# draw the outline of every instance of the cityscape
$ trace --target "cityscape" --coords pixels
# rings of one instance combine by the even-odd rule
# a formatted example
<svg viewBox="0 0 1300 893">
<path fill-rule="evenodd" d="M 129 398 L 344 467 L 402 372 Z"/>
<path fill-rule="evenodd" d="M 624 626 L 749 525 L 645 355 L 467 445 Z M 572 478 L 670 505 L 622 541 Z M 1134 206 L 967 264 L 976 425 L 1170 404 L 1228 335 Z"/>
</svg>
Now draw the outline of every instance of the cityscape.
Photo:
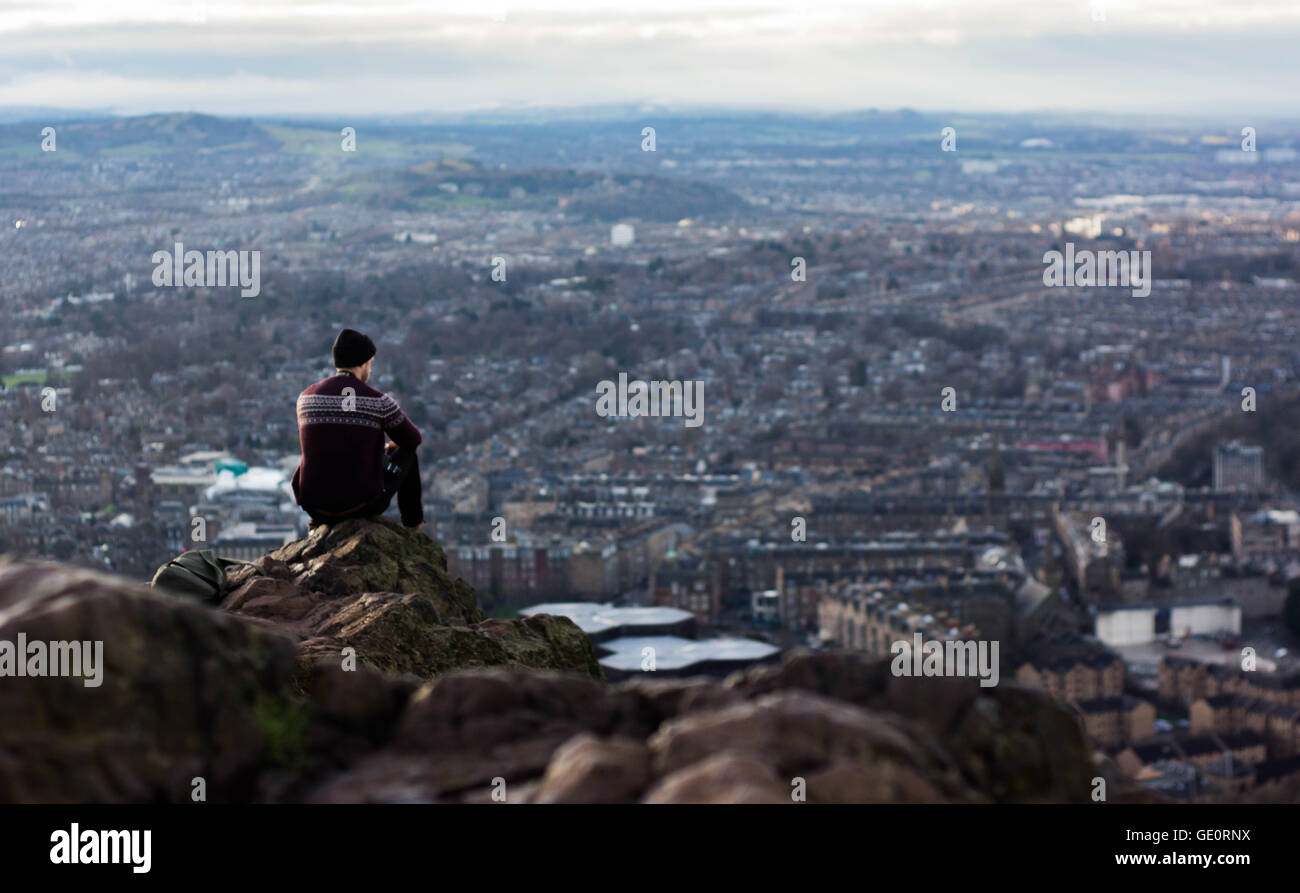
<svg viewBox="0 0 1300 893">
<path fill-rule="evenodd" d="M 267 5 L 187 4 L 112 12 L 63 0 L 55 23 L 0 9 L 0 34 L 29 37 L 0 82 L 0 716 L 0 803 L 202 802 L 261 803 L 942 803 L 1295 804 L 1300 798 L 1300 123 L 1280 82 L 1255 79 L 1267 49 L 1291 45 L 1300 15 L 1270 4 L 1080 2 L 1061 33 L 1037 4 L 876 4 L 869 22 L 850 3 L 607 9 L 558 0 L 534 9 Z M 387 510 L 310 511 L 300 492 L 310 424 L 356 425 L 358 399 L 387 420 L 374 425 Z M 210 586 L 179 599 L 166 581 L 188 556 L 218 569 Z M 1180 83 L 1177 59 L 1209 34 L 1225 47 Z M 1153 34 L 1149 58 L 1132 59 L 1126 41 Z M 25 644 L 45 632 L 51 650 L 33 665 Z M 355 363 L 340 360 L 342 344 L 370 345 Z M 144 44 L 194 26 L 164 51 Z"/>
<path fill-rule="evenodd" d="M 224 557 L 252 560 L 306 534 L 307 517 L 287 488 L 298 459 L 295 396 L 329 370 L 328 341 L 341 325 L 374 333 L 378 383 L 425 433 L 426 514 L 450 564 L 497 617 L 554 605 L 577 620 L 592 605 L 660 610 L 622 630 L 670 629 L 660 647 L 686 651 L 670 673 L 742 666 L 799 647 L 843 647 L 886 656 L 900 638 L 996 638 L 1005 676 L 1051 692 L 1076 710 L 1095 744 L 1143 782 L 1186 799 L 1244 796 L 1300 774 L 1300 667 L 1282 606 L 1300 572 L 1300 437 L 1295 433 L 1300 207 L 1296 127 L 1247 152 L 1237 132 L 1178 124 L 1112 130 L 994 116 L 957 122 L 905 110 L 807 119 L 642 114 L 550 123 L 539 146 L 533 124 L 476 123 L 355 128 L 355 155 L 327 127 L 174 115 L 56 124 L 57 150 L 40 152 L 41 129 L 16 123 L 0 129 L 5 332 L 0 527 L 2 549 L 146 579 L 173 555 L 202 542 Z M 261 294 L 245 298 L 235 286 L 155 287 L 153 253 L 176 244 L 261 252 Z M 1121 286 L 1049 285 L 1045 253 L 1069 249 L 1150 256 L 1149 295 Z M 627 411 L 627 378 L 696 384 L 698 420 Z M 621 413 L 597 410 L 599 383 L 623 376 Z M 1240 671 L 1240 649 L 1252 648 L 1259 669 Z M 954 127 L 960 148 L 944 151 L 944 127 Z"/>
</svg>

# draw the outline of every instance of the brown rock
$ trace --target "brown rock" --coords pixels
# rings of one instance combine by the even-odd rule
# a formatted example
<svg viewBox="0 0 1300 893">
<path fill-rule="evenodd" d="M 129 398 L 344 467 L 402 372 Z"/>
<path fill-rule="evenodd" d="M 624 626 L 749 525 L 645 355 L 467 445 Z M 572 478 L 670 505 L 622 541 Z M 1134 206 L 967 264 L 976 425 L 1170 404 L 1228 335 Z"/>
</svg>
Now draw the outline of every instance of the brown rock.
<svg viewBox="0 0 1300 893">
<path fill-rule="evenodd" d="M 288 627 L 292 627 L 307 616 L 319 603 L 310 594 L 302 593 L 291 581 L 267 577 L 253 577 L 228 594 L 219 605 L 226 610 L 273 621 L 280 621 Z"/>
<path fill-rule="evenodd" d="M 667 723 L 650 739 L 657 774 L 668 774 L 725 749 L 755 754 L 785 779 L 838 758 L 867 762 L 889 759 L 922 768 L 929 762 L 928 756 L 890 716 L 872 713 L 807 692 L 789 691 L 764 695 L 755 700 L 719 710 L 689 714 Z"/>
<path fill-rule="evenodd" d="M 223 601 L 222 608 L 303 639 L 300 680 L 315 661 L 336 659 L 343 648 L 354 647 L 358 662 L 390 674 L 410 673 L 426 679 L 454 670 L 499 666 L 513 666 L 572 672 L 603 680 L 604 676 L 589 638 L 570 619 L 545 615 L 516 620 L 487 619 L 478 606 L 475 591 L 462 580 L 448 577 L 442 549 L 432 539 L 382 519 L 352 520 L 314 529 L 307 537 L 278 549 L 258 562 L 265 576 L 243 567 L 229 575 L 234 588 Z"/>
<path fill-rule="evenodd" d="M 666 720 L 689 713 L 738 704 L 744 702 L 744 694 L 739 690 L 724 688 L 714 682 L 703 679 L 672 680 L 666 679 L 638 678 L 616 686 L 616 690 L 627 697 L 630 705 L 634 705 L 638 731 L 643 736 L 650 734 Z"/>
<path fill-rule="evenodd" d="M 650 781 L 650 751 L 642 741 L 622 738 L 601 739 L 588 733 L 581 733 L 557 748 L 532 801 L 539 803 L 614 803 L 633 802 Z"/>
<path fill-rule="evenodd" d="M 792 803 L 792 788 L 784 786 L 767 763 L 749 753 L 725 750 L 673 773 L 659 781 L 645 796 L 641 802 L 651 804 L 761 804 Z"/>
<path fill-rule="evenodd" d="M 837 760 L 807 776 L 807 802 L 847 804 L 864 803 L 940 803 L 950 799 L 937 790 L 923 774 L 912 767 L 888 761 L 865 764 L 853 761 Z"/>
<path fill-rule="evenodd" d="M 295 760 L 301 744 L 295 720 L 301 709 L 289 698 L 288 681 L 295 661 L 292 641 L 192 601 L 152 594 L 146 587 L 102 574 L 39 562 L 0 558 L 0 640 L 57 641 L 102 643 L 101 684 L 90 688 L 80 676 L 4 678 L 0 683 L 0 802 L 91 802 L 188 801 L 192 777 L 205 777 L 209 800 L 247 799 L 265 766 Z"/>
<path fill-rule="evenodd" d="M 491 786 L 493 778 L 502 778 L 508 785 L 540 778 L 558 747 L 584 730 L 605 736 L 620 731 L 628 712 L 625 701 L 596 682 L 578 676 L 552 673 L 495 670 L 482 672 L 447 674 L 424 686 L 409 702 L 390 747 L 361 761 L 355 768 L 323 785 L 310 798 L 316 802 L 351 802 L 357 797 L 369 802 L 430 802 L 452 800 Z"/>
<path fill-rule="evenodd" d="M 724 683 L 727 688 L 741 692 L 747 697 L 783 690 L 799 689 L 865 707 L 882 694 L 893 678 L 889 669 L 889 660 L 847 650 L 813 652 L 806 650 L 797 650 L 787 654 L 780 664 L 759 666 L 732 675 Z"/>
</svg>

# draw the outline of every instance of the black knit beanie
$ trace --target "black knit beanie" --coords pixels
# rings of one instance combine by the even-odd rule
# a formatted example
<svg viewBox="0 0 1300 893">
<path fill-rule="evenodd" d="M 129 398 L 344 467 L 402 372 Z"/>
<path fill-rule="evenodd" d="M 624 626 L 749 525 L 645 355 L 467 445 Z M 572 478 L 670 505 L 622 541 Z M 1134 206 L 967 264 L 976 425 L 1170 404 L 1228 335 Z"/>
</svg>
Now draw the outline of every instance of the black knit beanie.
<svg viewBox="0 0 1300 893">
<path fill-rule="evenodd" d="M 345 328 L 339 333 L 334 342 L 332 352 L 335 367 L 341 369 L 354 368 L 362 365 L 376 355 L 376 349 L 374 343 L 368 336 L 357 331 Z"/>
</svg>

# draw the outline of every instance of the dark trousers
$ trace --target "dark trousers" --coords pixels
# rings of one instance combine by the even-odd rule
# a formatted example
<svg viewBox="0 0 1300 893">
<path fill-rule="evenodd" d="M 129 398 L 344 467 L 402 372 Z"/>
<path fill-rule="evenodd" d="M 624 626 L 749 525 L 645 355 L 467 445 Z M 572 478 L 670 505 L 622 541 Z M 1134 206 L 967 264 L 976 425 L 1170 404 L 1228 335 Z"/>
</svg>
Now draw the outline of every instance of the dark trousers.
<svg viewBox="0 0 1300 893">
<path fill-rule="evenodd" d="M 424 521 L 422 501 L 422 487 L 416 452 L 391 445 L 385 450 L 384 484 L 382 492 L 368 504 L 345 513 L 326 515 L 308 511 L 313 521 L 319 523 L 329 523 L 347 518 L 372 517 L 384 514 L 390 507 L 393 497 L 397 497 L 399 512 L 403 526 L 415 527 Z"/>
</svg>

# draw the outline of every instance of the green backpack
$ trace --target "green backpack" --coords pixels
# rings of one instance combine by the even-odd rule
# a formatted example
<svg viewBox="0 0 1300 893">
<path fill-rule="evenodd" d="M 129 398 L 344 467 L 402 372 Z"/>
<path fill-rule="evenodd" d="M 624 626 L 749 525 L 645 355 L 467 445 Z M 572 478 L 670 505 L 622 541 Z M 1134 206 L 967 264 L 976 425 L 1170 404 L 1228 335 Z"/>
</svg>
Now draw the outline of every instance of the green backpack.
<svg viewBox="0 0 1300 893">
<path fill-rule="evenodd" d="M 211 604 L 221 601 L 227 590 L 226 568 L 233 566 L 258 566 L 251 562 L 217 557 L 212 550 L 191 550 L 183 553 L 160 567 L 151 581 L 151 587 L 175 596 L 194 599 Z"/>
</svg>

